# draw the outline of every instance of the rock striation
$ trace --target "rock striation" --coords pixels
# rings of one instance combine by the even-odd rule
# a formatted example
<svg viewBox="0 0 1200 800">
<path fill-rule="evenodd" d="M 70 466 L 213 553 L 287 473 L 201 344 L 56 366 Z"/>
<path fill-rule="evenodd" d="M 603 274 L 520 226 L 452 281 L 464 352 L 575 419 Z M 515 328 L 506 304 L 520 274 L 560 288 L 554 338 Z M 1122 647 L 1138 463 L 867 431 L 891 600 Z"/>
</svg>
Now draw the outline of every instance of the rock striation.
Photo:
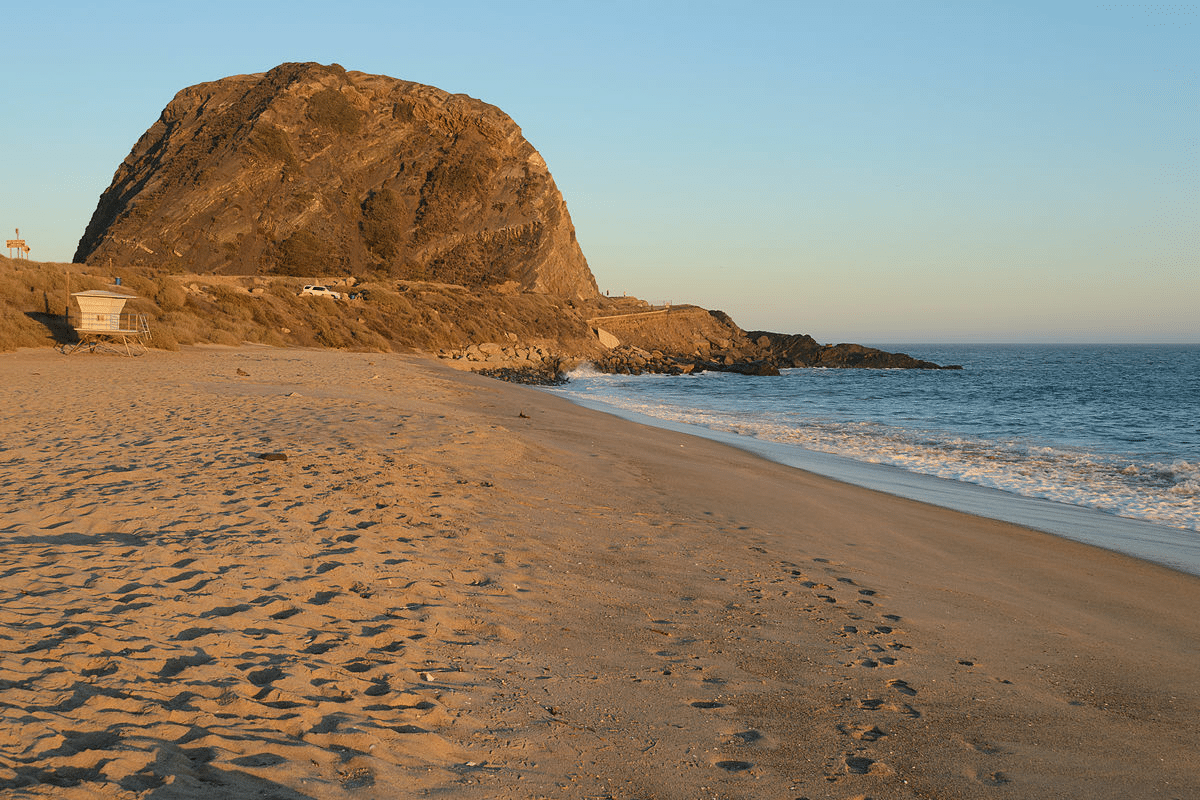
<svg viewBox="0 0 1200 800">
<path fill-rule="evenodd" d="M 577 240 L 568 210 L 543 159 L 504 112 L 480 100 L 411 82 L 310 63 L 293 63 L 260 74 L 235 76 L 186 88 L 176 95 L 118 168 L 79 243 L 74 261 L 113 269 L 143 267 L 172 272 L 325 277 L 366 274 L 477 287 L 514 283 L 524 290 L 577 299 L 598 297 L 596 284 Z"/>
</svg>

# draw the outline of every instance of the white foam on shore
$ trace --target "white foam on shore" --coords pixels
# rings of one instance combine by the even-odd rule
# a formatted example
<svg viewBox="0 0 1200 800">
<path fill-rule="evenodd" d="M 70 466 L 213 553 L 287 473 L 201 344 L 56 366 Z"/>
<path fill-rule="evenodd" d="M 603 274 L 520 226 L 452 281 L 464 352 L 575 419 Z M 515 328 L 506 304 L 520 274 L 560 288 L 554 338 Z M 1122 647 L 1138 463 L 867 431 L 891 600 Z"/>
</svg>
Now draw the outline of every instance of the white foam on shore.
<svg viewBox="0 0 1200 800">
<path fill-rule="evenodd" d="M 1200 574 L 1200 465 L 1184 461 L 1131 463 L 1128 458 L 1014 442 L 995 442 L 939 436 L 933 432 L 895 428 L 875 423 L 780 419 L 767 412 L 760 414 L 690 409 L 640 402 L 604 388 L 610 376 L 588 376 L 586 391 L 564 387 L 554 391 L 580 404 L 648 424 L 680 430 L 737 446 L 775 461 L 857 485 L 987 517 L 1012 522 Z"/>
<path fill-rule="evenodd" d="M 844 422 L 824 420 L 780 420 L 766 413 L 755 416 L 740 413 L 680 408 L 640 402 L 606 392 L 586 396 L 613 407 L 654 418 L 850 458 L 865 463 L 882 464 L 950 480 L 961 481 L 1026 496 L 1093 508 L 1112 514 L 1200 532 L 1200 465 L 1184 461 L 1131 463 L 1128 457 L 1041 446 L 1015 441 L 992 442 L 961 437 L 947 438 L 934 432 L 891 427 L 871 422 Z"/>
</svg>

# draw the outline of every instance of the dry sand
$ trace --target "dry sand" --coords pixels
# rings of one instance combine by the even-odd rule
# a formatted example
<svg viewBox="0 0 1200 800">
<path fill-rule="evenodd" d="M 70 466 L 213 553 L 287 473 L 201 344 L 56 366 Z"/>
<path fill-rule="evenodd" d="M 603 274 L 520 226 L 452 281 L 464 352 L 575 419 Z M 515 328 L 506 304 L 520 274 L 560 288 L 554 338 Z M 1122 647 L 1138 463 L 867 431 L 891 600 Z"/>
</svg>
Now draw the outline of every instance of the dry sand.
<svg viewBox="0 0 1200 800">
<path fill-rule="evenodd" d="M 0 355 L 3 449 L 0 453 L 0 796 L 7 798 L 716 798 L 1200 798 L 1200 579 L 1080 544 L 835 483 L 718 444 L 613 419 L 534 390 L 456 373 L 420 357 L 263 349 L 195 349 L 131 359 L 34 351 Z"/>
</svg>

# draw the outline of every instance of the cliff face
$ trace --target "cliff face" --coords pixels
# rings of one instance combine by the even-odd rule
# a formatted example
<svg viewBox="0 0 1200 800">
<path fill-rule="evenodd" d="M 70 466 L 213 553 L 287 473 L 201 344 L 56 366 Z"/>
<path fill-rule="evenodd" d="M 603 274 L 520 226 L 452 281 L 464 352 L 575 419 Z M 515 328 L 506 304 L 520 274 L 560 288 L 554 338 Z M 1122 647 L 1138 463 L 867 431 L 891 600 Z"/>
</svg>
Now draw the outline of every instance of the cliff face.
<svg viewBox="0 0 1200 800">
<path fill-rule="evenodd" d="M 543 160 L 506 113 L 481 101 L 414 83 L 314 64 L 285 64 L 264 74 L 236 76 L 183 89 L 137 143 L 104 193 L 76 251 L 75 262 L 116 267 L 147 266 L 174 272 L 327 276 L 367 273 L 469 286 L 493 286 L 513 282 L 525 290 L 578 299 L 598 297 L 596 284 L 577 241 L 567 208 Z"/>
</svg>

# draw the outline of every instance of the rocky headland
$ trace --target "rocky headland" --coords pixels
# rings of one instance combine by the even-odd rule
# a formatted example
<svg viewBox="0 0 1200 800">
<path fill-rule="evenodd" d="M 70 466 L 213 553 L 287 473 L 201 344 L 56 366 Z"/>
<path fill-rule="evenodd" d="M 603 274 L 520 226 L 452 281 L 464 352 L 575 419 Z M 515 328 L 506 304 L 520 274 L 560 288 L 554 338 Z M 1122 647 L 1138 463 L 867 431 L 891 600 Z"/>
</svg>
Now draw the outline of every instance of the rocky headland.
<svg viewBox="0 0 1200 800">
<path fill-rule="evenodd" d="M 294 63 L 259 74 L 229 77 L 180 90 L 119 166 L 80 241 L 73 266 L 4 262 L 13 291 L 2 293 L 19 335 L 0 332 L 0 346 L 20 346 L 40 337 L 70 335 L 52 321 L 70 291 L 117 284 L 138 297 L 129 308 L 150 315 L 157 347 L 204 342 L 341 347 L 362 350 L 416 349 L 436 353 L 453 366 L 531 382 L 553 381 L 584 360 L 607 372 L 680 374 L 709 369 L 768 376 L 790 367 L 939 368 L 928 362 L 851 344 L 822 345 L 809 336 L 743 330 L 725 313 L 692 305 L 654 306 L 635 298 L 602 296 L 578 242 L 569 212 L 544 160 L 506 113 L 480 100 L 411 82 L 312 63 Z M 323 284 L 343 294 L 342 300 L 299 295 L 304 284 Z"/>
<path fill-rule="evenodd" d="M 344 276 L 369 274 L 478 287 L 515 282 L 523 289 L 569 298 L 596 298 L 598 289 L 577 241 L 567 208 L 543 160 L 509 116 L 482 101 L 416 83 L 310 63 L 281 65 L 263 74 L 233 76 L 180 90 L 117 170 L 79 244 L 74 261 L 117 268 L 139 266 L 168 271 L 251 275 Z"/>
</svg>

